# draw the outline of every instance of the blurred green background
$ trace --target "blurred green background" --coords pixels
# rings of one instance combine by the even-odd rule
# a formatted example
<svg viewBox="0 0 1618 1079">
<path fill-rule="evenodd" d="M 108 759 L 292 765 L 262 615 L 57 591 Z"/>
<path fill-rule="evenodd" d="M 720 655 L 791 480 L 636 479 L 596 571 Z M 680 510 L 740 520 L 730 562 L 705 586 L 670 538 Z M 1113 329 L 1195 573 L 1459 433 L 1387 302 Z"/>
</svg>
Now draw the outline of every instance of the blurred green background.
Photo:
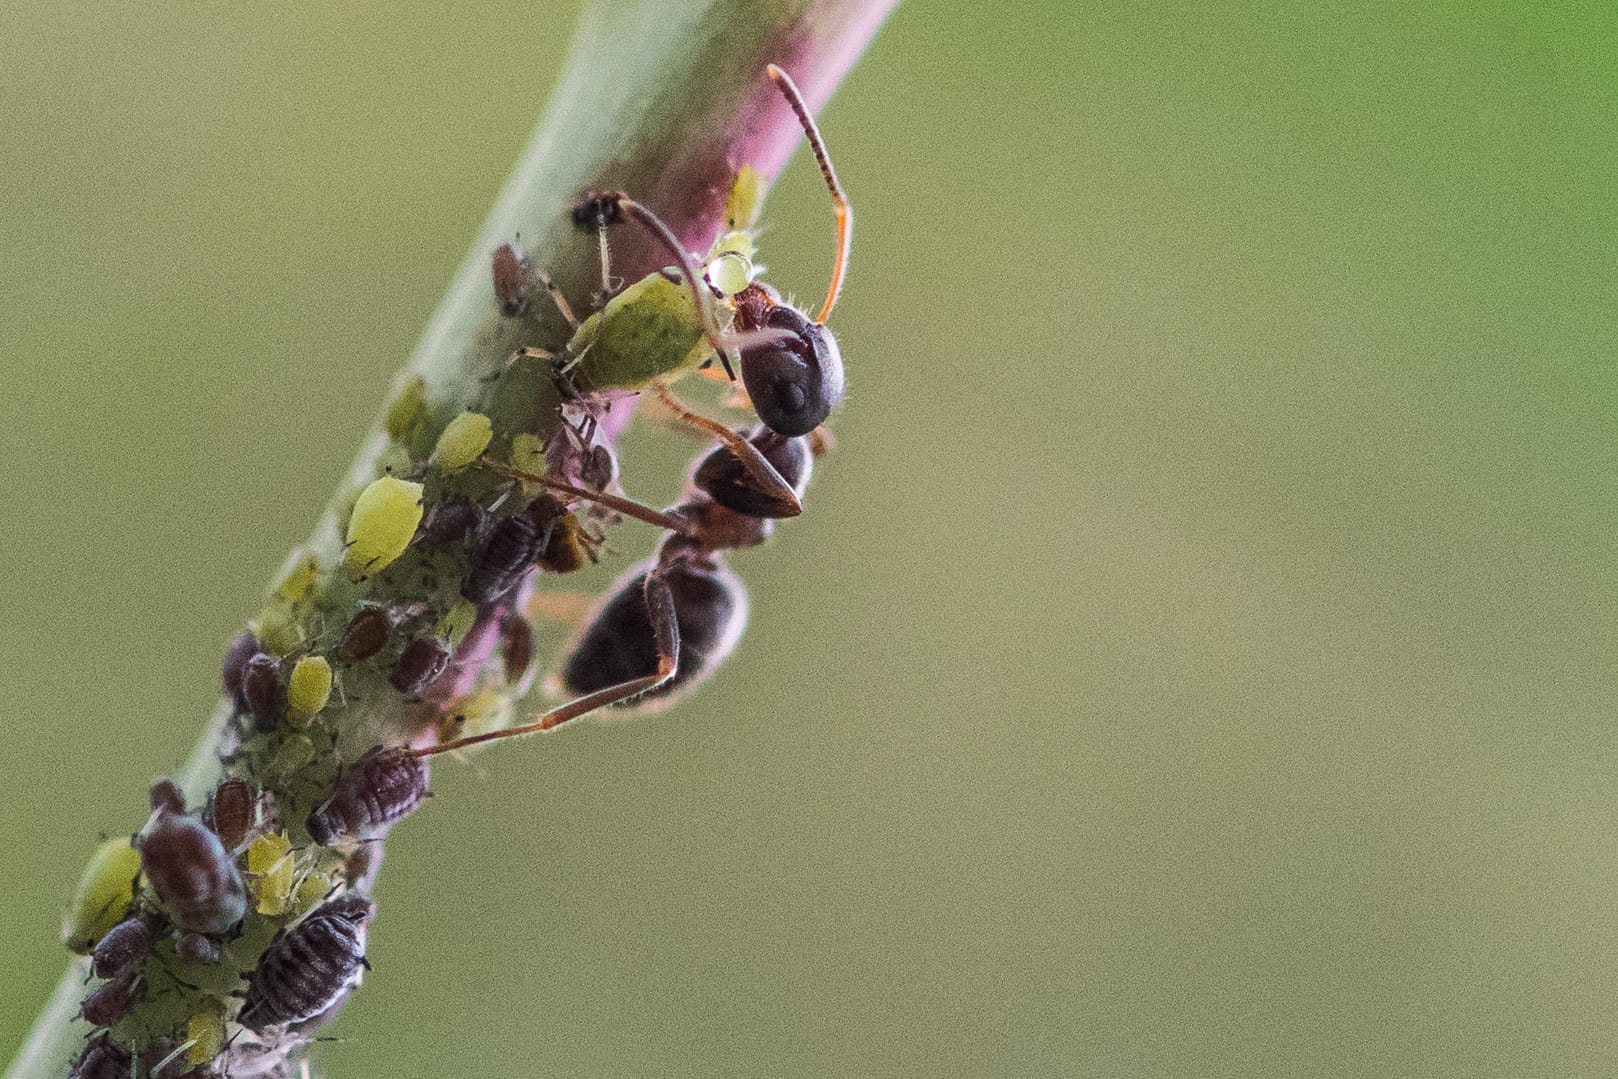
<svg viewBox="0 0 1618 1079">
<path fill-rule="evenodd" d="M 861 217 L 852 276 L 837 318 L 852 388 L 805 517 L 736 562 L 754 590 L 750 633 L 724 674 L 678 711 L 439 768 L 436 802 L 391 839 L 370 978 L 320 1059 L 329 1075 L 822 1076 L 1602 1075 L 1618 1073 L 1618 762 L 1615 580 L 1618 18 L 1609 5 L 1141 5 L 958 1 L 902 7 L 822 120 Z M 58 911 L 97 833 L 132 830 L 152 777 L 182 760 L 213 702 L 221 647 L 333 488 L 537 117 L 571 33 L 572 4 L 493 3 L 402 13 L 392 5 L 71 5 L 15 0 L 0 12 L 0 442 L 6 464 L 0 672 L 4 966 L 0 1057 L 8 1057 L 62 969 Z M 768 209 L 771 279 L 812 297 L 823 285 L 830 235 L 819 182 L 800 154 Z M 632 442 L 637 491 L 666 490 L 691 448 L 658 434 Z"/>
</svg>

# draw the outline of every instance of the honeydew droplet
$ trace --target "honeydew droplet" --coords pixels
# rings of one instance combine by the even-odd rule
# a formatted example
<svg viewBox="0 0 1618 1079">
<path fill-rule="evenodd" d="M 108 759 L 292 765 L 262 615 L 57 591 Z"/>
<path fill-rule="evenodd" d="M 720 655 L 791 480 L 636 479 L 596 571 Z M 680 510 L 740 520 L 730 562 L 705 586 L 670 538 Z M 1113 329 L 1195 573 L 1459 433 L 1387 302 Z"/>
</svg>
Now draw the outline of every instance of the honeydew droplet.
<svg viewBox="0 0 1618 1079">
<path fill-rule="evenodd" d="M 425 412 L 426 394 L 426 382 L 421 376 L 414 376 L 406 382 L 390 407 L 384 422 L 384 429 L 391 438 L 401 442 L 407 441 L 423 418 Z"/>
<path fill-rule="evenodd" d="M 322 656 L 304 656 L 297 661 L 290 675 L 287 690 L 287 720 L 295 726 L 304 726 L 325 707 L 329 699 L 333 681 L 332 669 L 328 660 Z"/>
<path fill-rule="evenodd" d="M 141 870 L 140 855 L 127 836 L 105 840 L 94 852 L 77 886 L 63 923 L 63 939 L 68 948 L 78 954 L 89 954 L 102 937 L 121 921 L 135 898 L 134 883 Z"/>
<path fill-rule="evenodd" d="M 422 485 L 385 475 L 367 486 L 356 502 L 347 528 L 347 544 L 343 552 L 342 565 L 344 572 L 357 579 L 381 570 L 396 560 L 408 547 L 423 516 Z"/>
<path fill-rule="evenodd" d="M 483 414 L 467 411 L 453 418 L 439 437 L 432 455 L 432 462 L 442 470 L 452 472 L 467 467 L 480 457 L 492 438 L 492 425 L 490 419 Z"/>
<path fill-rule="evenodd" d="M 733 252 L 725 252 L 708 263 L 706 273 L 712 286 L 724 296 L 732 296 L 742 291 L 751 283 L 753 276 L 753 265 L 750 259 L 741 254 Z"/>
</svg>

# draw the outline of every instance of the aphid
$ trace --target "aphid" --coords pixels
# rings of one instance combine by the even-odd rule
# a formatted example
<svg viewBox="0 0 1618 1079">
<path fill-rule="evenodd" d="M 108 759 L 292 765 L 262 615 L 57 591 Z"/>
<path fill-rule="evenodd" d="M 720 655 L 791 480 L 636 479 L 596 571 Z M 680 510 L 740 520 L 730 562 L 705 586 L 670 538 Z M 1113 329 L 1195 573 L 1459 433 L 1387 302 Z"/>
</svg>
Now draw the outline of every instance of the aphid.
<svg viewBox="0 0 1618 1079">
<path fill-rule="evenodd" d="M 281 660 L 268 653 L 261 652 L 250 658 L 244 669 L 242 683 L 242 696 L 258 730 L 272 730 L 286 709 L 286 690 L 281 681 Z"/>
<path fill-rule="evenodd" d="M 107 839 L 97 847 L 76 887 L 73 898 L 64 917 L 62 935 L 64 943 L 72 952 L 88 955 L 115 926 L 123 921 L 136 896 L 135 883 L 141 871 L 141 856 L 127 837 Z"/>
<path fill-rule="evenodd" d="M 150 952 L 154 939 L 153 928 L 142 918 L 130 918 L 119 923 L 102 938 L 92 952 L 92 972 L 98 978 L 115 979 L 138 968 Z"/>
<path fill-rule="evenodd" d="M 185 963 L 196 965 L 209 965 L 219 962 L 221 955 L 220 945 L 207 935 L 195 932 L 182 932 L 175 937 L 175 953 Z"/>
<path fill-rule="evenodd" d="M 356 501 L 348 525 L 341 567 L 350 577 L 360 580 L 387 567 L 403 554 L 414 535 L 423 515 L 421 484 L 384 475 L 367 486 Z"/>
<path fill-rule="evenodd" d="M 408 697 L 420 696 L 448 667 L 451 653 L 448 646 L 437 637 L 423 636 L 411 640 L 402 651 L 389 673 L 389 683 Z"/>
<path fill-rule="evenodd" d="M 175 922 L 182 930 L 210 933 L 224 933 L 241 920 L 247 909 L 246 890 L 240 873 L 218 837 L 197 820 L 161 809 L 139 840 L 139 859 L 147 879 Z"/>
<path fill-rule="evenodd" d="M 324 656 L 308 655 L 297 660 L 289 677 L 286 692 L 286 713 L 288 722 L 297 727 L 305 727 L 313 717 L 324 709 L 329 699 L 333 683 L 331 664 Z"/>
<path fill-rule="evenodd" d="M 327 798 L 314 809 L 307 821 L 307 828 L 314 842 L 329 847 L 338 839 L 366 839 L 415 811 L 427 797 L 428 767 L 406 748 L 393 746 L 376 746 L 340 774 Z"/>
<path fill-rule="evenodd" d="M 542 538 L 528 515 L 519 513 L 501 517 L 490 525 L 479 544 L 461 587 L 462 596 L 475 603 L 492 602 L 509 592 L 532 566 L 548 541 L 548 534 Z"/>
<path fill-rule="evenodd" d="M 345 626 L 334 653 L 340 662 L 355 663 L 370 658 L 378 653 L 387 645 L 392 629 L 392 622 L 383 609 L 367 606 L 359 609 Z"/>
<path fill-rule="evenodd" d="M 274 597 L 290 603 L 299 603 L 311 597 L 317 584 L 320 567 L 319 559 L 312 552 L 295 550 L 290 556 L 279 580 L 274 589 Z"/>
<path fill-rule="evenodd" d="M 127 1049 L 102 1034 L 90 1040 L 71 1066 L 70 1079 L 128 1079 L 132 1072 L 133 1057 Z"/>
<path fill-rule="evenodd" d="M 233 699 L 238 710 L 247 711 L 247 704 L 243 694 L 243 677 L 247 663 L 252 657 L 263 650 L 258 639 L 252 632 L 243 631 L 233 639 L 227 650 L 222 667 L 222 687 L 224 692 Z"/>
<path fill-rule="evenodd" d="M 256 823 L 258 800 L 256 792 L 250 783 L 240 778 L 226 778 L 218 784 L 209 803 L 205 819 L 228 851 L 234 851 L 241 847 Z"/>
<path fill-rule="evenodd" d="M 224 1048 L 226 1031 L 224 1010 L 216 1003 L 210 1002 L 188 1020 L 186 1028 L 186 1040 L 189 1044 L 186 1054 L 187 1062 L 195 1067 L 206 1065 L 219 1055 Z"/>
<path fill-rule="evenodd" d="M 294 862 L 290 840 L 284 834 L 272 833 L 259 836 L 248 848 L 246 854 L 246 868 L 249 875 L 249 890 L 254 899 L 258 913 L 273 917 L 285 914 L 290 908 L 294 885 Z"/>
<path fill-rule="evenodd" d="M 508 241 L 496 247 L 492 260 L 492 273 L 494 290 L 501 314 L 506 317 L 518 317 L 526 311 L 531 287 L 529 260 L 518 242 Z"/>
<path fill-rule="evenodd" d="M 534 652 L 534 637 L 531 623 L 519 613 L 512 612 L 507 614 L 501 624 L 503 674 L 507 682 L 513 684 L 520 683 L 532 663 Z"/>
<path fill-rule="evenodd" d="M 768 73 L 799 119 L 833 199 L 837 220 L 837 250 L 827 295 L 815 319 L 779 302 L 772 291 L 753 282 L 752 254 L 753 178 L 744 170 L 732 192 L 741 204 L 732 208 L 740 226 L 720 237 L 705 260 L 711 271 L 705 275 L 669 229 L 651 210 L 625 195 L 596 195 L 575 214 L 604 223 L 603 199 L 617 213 L 634 218 L 671 252 L 682 271 L 683 287 L 659 272 L 646 276 L 613 297 L 581 324 L 546 277 L 538 275 L 560 310 L 576 327 L 560 358 L 538 349 L 525 349 L 523 355 L 558 360 L 563 383 L 582 395 L 611 390 L 652 390 L 676 418 L 722 441 L 744 462 L 752 477 L 790 505 L 790 488 L 748 441 L 685 407 L 669 391 L 667 385 L 707 362 L 715 353 L 729 374 L 731 351 L 739 356 L 742 379 L 762 423 L 788 437 L 803 435 L 817 427 L 841 401 L 844 388 L 843 364 L 833 335 L 824 327 L 840 293 L 851 240 L 853 213 L 806 106 L 789 76 L 772 64 Z M 723 326 L 711 289 L 721 284 L 735 292 L 723 291 L 724 309 L 733 313 L 732 326 Z"/>
<path fill-rule="evenodd" d="M 144 994 L 144 985 L 136 981 L 135 976 L 132 972 L 101 986 L 87 995 L 81 1004 L 80 1015 L 94 1027 L 112 1027 L 128 1016 Z"/>
<path fill-rule="evenodd" d="M 384 429 L 391 438 L 399 442 L 409 441 L 425 415 L 426 382 L 419 376 L 412 376 L 405 383 L 391 405 L 384 421 Z"/>
<path fill-rule="evenodd" d="M 267 1028 L 301 1022 L 322 1013 L 355 983 L 363 967 L 367 926 L 376 914 L 375 905 L 361 896 L 347 895 L 332 899 L 274 939 L 250 976 L 244 1002 L 236 1021 L 249 1029 L 262 1034 Z"/>
<path fill-rule="evenodd" d="M 484 513 L 478 504 L 466 496 L 456 495 L 437 502 L 427 509 L 421 528 L 424 535 L 438 543 L 447 544 L 460 542 L 475 531 L 483 519 Z"/>
<path fill-rule="evenodd" d="M 463 411 L 452 419 L 440 435 L 431 456 L 431 463 L 446 472 L 458 471 L 477 461 L 492 439 L 492 424 L 488 416 L 475 412 Z"/>
</svg>

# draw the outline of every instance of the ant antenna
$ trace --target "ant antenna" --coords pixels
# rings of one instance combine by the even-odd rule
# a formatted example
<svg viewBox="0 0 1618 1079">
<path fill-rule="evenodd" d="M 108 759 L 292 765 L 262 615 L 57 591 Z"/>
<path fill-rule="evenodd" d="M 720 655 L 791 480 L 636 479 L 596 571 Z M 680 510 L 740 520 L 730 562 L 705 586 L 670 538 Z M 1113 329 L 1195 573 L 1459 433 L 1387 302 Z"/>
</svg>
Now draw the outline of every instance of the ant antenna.
<svg viewBox="0 0 1618 1079">
<path fill-rule="evenodd" d="M 825 299 L 815 319 L 817 324 L 825 325 L 839 297 L 848 261 L 853 223 L 853 210 L 840 184 L 819 131 L 796 85 L 783 69 L 773 63 L 767 67 L 768 75 L 786 99 L 799 121 L 835 204 L 837 223 L 837 244 L 833 271 Z"/>
<path fill-rule="evenodd" d="M 691 292 L 703 325 L 705 335 L 717 353 L 731 381 L 735 381 L 735 374 L 729 361 L 727 343 L 720 335 L 712 297 L 692 257 L 662 220 L 648 208 L 625 195 L 617 194 L 616 201 L 623 211 L 640 222 L 675 256 Z"/>
</svg>

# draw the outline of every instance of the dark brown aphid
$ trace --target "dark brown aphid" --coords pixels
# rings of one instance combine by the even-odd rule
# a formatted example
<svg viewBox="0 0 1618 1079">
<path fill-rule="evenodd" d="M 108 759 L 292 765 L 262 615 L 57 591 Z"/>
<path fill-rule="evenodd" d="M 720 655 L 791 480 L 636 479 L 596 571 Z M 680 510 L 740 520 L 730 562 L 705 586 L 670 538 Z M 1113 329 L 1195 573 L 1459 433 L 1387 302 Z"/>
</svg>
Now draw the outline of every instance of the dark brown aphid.
<svg viewBox="0 0 1618 1079">
<path fill-rule="evenodd" d="M 506 615 L 501 626 L 503 672 L 508 683 L 515 684 L 522 680 L 532 663 L 534 652 L 534 637 L 531 623 L 519 613 L 511 612 Z"/>
<path fill-rule="evenodd" d="M 443 544 L 457 543 L 465 539 L 475 531 L 483 519 L 484 511 L 476 502 L 464 496 L 456 495 L 434 503 L 427 511 L 421 527 L 424 534 L 436 542 Z"/>
<path fill-rule="evenodd" d="M 677 644 L 678 664 L 673 676 L 658 686 L 619 704 L 668 696 L 702 682 L 734 647 L 747 618 L 747 595 L 739 579 L 714 561 L 692 558 L 661 566 L 653 564 L 639 568 L 612 593 L 571 651 L 560 674 L 569 693 L 584 695 L 652 676 L 659 670 L 661 649 L 646 595 L 659 580 L 666 587 L 678 628 Z"/>
<path fill-rule="evenodd" d="M 693 476 L 693 484 L 724 508 L 750 517 L 771 519 L 795 516 L 801 509 L 801 501 L 788 502 L 752 481 L 742 461 L 726 447 L 719 446 L 700 462 Z M 808 438 L 787 437 L 762 426 L 755 431 L 743 433 L 801 499 L 811 474 L 813 459 Z"/>
<path fill-rule="evenodd" d="M 548 541 L 548 535 L 540 536 L 529 514 L 521 513 L 499 518 L 489 527 L 479 545 L 461 588 L 462 596 L 475 603 L 493 602 L 514 588 L 531 566 Z"/>
<path fill-rule="evenodd" d="M 218 838 L 195 819 L 162 809 L 139 840 L 140 857 L 146 877 L 179 928 L 204 933 L 224 933 L 241 920 L 247 908 L 246 892 L 242 877 Z"/>
<path fill-rule="evenodd" d="M 210 965 L 218 962 L 222 954 L 218 942 L 199 932 L 185 932 L 178 935 L 175 940 L 175 950 L 178 957 L 187 964 L 202 965 Z"/>
<path fill-rule="evenodd" d="M 174 782 L 166 778 L 158 778 L 149 790 L 149 805 L 152 810 L 168 810 L 175 813 L 183 814 L 187 810 L 183 793 Z"/>
<path fill-rule="evenodd" d="M 260 1034 L 270 1027 L 297 1023 L 321 1014 L 349 989 L 365 964 L 364 954 L 367 926 L 376 913 L 375 905 L 361 896 L 346 895 L 328 901 L 297 924 L 277 936 L 252 972 L 237 1022 Z"/>
<path fill-rule="evenodd" d="M 345 626 L 334 654 L 339 661 L 346 663 L 357 663 L 378 654 L 387 644 L 392 630 L 392 622 L 381 608 L 367 606 L 360 609 Z"/>
<path fill-rule="evenodd" d="M 242 696 L 258 730 L 272 730 L 285 712 L 286 691 L 281 679 L 281 661 L 270 653 L 259 652 L 249 659 L 244 669 L 242 681 Z"/>
<path fill-rule="evenodd" d="M 73 1063 L 69 1079 L 126 1079 L 130 1076 L 133 1059 L 129 1051 L 103 1034 L 91 1039 Z"/>
<path fill-rule="evenodd" d="M 136 982 L 133 971 L 98 988 L 87 995 L 81 1005 L 81 1016 L 94 1027 L 112 1027 L 127 1017 L 144 994 L 144 985 Z"/>
<path fill-rule="evenodd" d="M 451 653 L 446 643 L 436 637 L 425 636 L 412 639 L 401 653 L 389 674 L 389 682 L 402 693 L 411 697 L 419 696 L 442 674 L 448 665 Z"/>
<path fill-rule="evenodd" d="M 427 765 L 404 747 L 376 746 L 340 774 L 326 800 L 317 806 L 308 819 L 306 827 L 316 843 L 329 847 L 336 839 L 364 839 L 415 811 L 426 797 L 429 774 Z"/>
<path fill-rule="evenodd" d="M 247 711 L 247 703 L 243 693 L 243 677 L 248 660 L 263 650 L 261 644 L 252 632 L 243 631 L 234 638 L 228 648 L 223 662 L 221 679 L 223 691 L 234 701 L 238 710 Z"/>
<path fill-rule="evenodd" d="M 138 968 L 150 952 L 154 939 L 153 929 L 144 919 L 132 918 L 119 923 L 97 944 L 92 954 L 92 972 L 98 978 L 115 979 Z"/>
<path fill-rule="evenodd" d="M 253 786 L 245 780 L 238 778 L 229 778 L 222 781 L 215 790 L 209 808 L 209 823 L 228 851 L 238 851 L 245 843 L 256 823 L 258 797 Z"/>
<path fill-rule="evenodd" d="M 526 311 L 531 287 L 529 260 L 520 245 L 513 241 L 507 241 L 496 248 L 492 260 L 492 274 L 494 290 L 501 314 L 507 317 L 518 317 Z"/>
</svg>

